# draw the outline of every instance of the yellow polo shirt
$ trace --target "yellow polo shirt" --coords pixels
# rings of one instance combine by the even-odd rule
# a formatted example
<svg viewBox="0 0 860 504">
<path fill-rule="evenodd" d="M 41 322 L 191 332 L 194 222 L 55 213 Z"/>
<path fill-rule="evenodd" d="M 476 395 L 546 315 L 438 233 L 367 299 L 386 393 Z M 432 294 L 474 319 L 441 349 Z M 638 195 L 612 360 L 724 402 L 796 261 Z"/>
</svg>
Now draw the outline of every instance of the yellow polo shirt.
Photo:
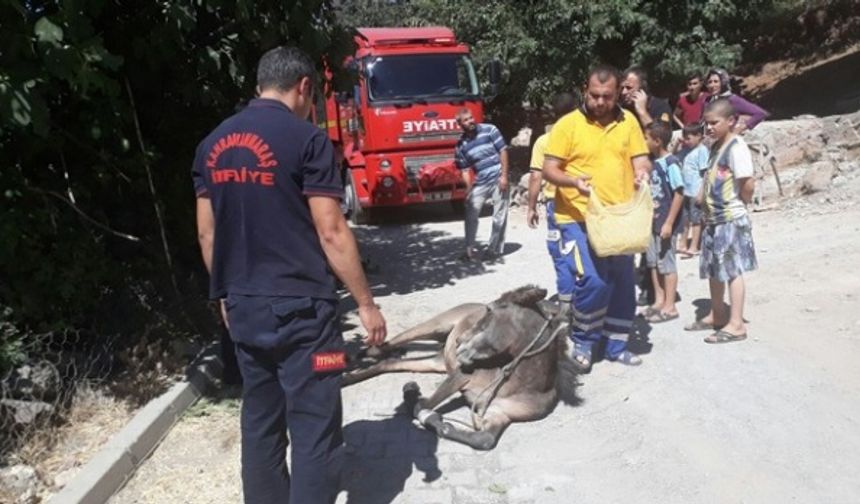
<svg viewBox="0 0 860 504">
<path fill-rule="evenodd" d="M 534 146 L 533 144 L 529 167 L 533 170 L 541 171 L 543 166 L 544 156 L 549 137 L 549 132 L 543 134 L 536 140 Z M 548 201 L 555 198 L 556 187 L 552 184 L 544 180 L 543 182 L 544 186 L 543 192 L 546 199 Z"/>
<path fill-rule="evenodd" d="M 633 197 L 634 183 L 633 158 L 649 154 L 639 122 L 633 114 L 621 109 L 616 119 L 605 127 L 587 117 L 581 108 L 562 117 L 551 130 L 544 155 L 562 159 L 565 163 L 564 172 L 571 176 L 589 175 L 592 188 L 603 203 L 612 205 L 629 201 Z M 555 215 L 558 223 L 584 222 L 588 198 L 573 187 L 558 187 L 555 198 Z"/>
</svg>

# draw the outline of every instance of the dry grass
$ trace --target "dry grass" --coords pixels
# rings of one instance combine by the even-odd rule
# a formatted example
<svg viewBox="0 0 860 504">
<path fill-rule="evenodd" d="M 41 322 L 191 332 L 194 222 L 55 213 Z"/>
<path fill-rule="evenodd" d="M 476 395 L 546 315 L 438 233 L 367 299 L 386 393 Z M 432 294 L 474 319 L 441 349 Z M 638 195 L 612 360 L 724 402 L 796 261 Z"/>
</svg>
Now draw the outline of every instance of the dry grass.
<svg viewBox="0 0 860 504">
<path fill-rule="evenodd" d="M 129 403 L 118 400 L 105 394 L 102 390 L 80 385 L 61 425 L 45 427 L 27 441 L 15 455 L 16 462 L 35 467 L 40 479 L 39 495 L 43 502 L 74 477 L 81 467 L 89 461 L 107 441 L 129 421 L 133 413 Z M 1 493 L 0 493 L 0 502 L 16 502 Z"/>
<path fill-rule="evenodd" d="M 146 463 L 142 465 L 124 488 L 112 498 L 111 504 L 167 504 L 172 503 L 195 504 L 226 503 L 242 502 L 241 483 L 239 468 L 240 446 L 238 401 L 230 399 L 222 400 L 204 398 L 191 408 L 174 427 Z"/>
</svg>

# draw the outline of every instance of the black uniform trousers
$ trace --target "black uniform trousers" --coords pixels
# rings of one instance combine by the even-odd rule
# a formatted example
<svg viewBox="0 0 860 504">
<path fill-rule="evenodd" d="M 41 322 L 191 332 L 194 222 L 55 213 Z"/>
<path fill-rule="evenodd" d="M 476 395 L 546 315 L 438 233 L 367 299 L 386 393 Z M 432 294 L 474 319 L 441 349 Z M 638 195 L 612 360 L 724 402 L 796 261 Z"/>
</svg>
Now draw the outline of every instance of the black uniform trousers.
<svg viewBox="0 0 860 504">
<path fill-rule="evenodd" d="M 345 349 L 338 322 L 336 301 L 323 299 L 232 295 L 226 298 L 227 317 L 243 381 L 243 395 L 241 415 L 242 452 L 241 457 L 244 500 L 246 504 L 328 504 L 334 502 L 338 489 L 342 435 L 342 414 L 340 374 L 337 355 Z M 287 468 L 286 455 L 287 443 L 291 444 L 291 470 Z M 319 362 L 330 364 L 320 370 Z"/>
</svg>

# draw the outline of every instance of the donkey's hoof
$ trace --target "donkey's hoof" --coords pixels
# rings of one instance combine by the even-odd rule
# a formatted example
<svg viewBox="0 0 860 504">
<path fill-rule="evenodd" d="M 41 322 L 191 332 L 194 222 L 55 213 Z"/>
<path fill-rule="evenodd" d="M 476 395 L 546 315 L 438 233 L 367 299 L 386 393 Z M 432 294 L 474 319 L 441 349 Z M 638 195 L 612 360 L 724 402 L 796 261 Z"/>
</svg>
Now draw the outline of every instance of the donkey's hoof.
<svg viewBox="0 0 860 504">
<path fill-rule="evenodd" d="M 472 447 L 478 450 L 485 451 L 491 450 L 495 447 L 497 443 L 497 439 L 492 433 L 485 431 L 480 431 L 473 434 L 472 439 Z"/>
<path fill-rule="evenodd" d="M 403 389 L 403 396 L 405 402 L 415 402 L 419 399 L 420 395 L 420 387 L 415 381 L 411 381 L 404 384 Z"/>
<path fill-rule="evenodd" d="M 363 350 L 364 356 L 373 359 L 380 359 L 386 356 L 386 351 L 381 347 L 369 347 Z"/>
</svg>

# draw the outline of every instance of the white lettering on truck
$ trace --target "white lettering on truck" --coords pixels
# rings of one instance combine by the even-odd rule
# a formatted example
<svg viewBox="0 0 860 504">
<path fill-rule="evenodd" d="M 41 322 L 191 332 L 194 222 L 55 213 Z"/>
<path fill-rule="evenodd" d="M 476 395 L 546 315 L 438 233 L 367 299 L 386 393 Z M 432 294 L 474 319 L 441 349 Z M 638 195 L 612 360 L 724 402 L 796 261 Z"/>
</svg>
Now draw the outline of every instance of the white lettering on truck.
<svg viewBox="0 0 860 504">
<path fill-rule="evenodd" d="M 439 131 L 455 130 L 458 126 L 456 119 L 450 119 L 423 120 L 417 121 L 403 121 L 403 133 L 417 133 Z"/>
</svg>

